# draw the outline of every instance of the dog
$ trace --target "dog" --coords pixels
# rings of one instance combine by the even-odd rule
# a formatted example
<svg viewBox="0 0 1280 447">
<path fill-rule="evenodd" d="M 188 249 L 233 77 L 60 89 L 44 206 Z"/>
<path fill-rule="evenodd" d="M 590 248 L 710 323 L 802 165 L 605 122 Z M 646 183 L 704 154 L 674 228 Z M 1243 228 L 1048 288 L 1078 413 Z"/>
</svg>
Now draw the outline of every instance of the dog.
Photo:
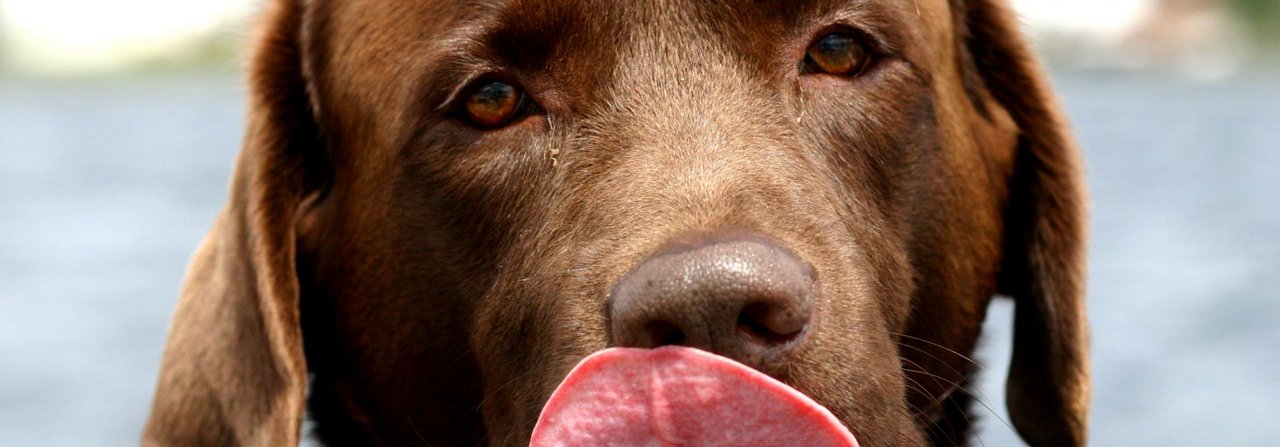
<svg viewBox="0 0 1280 447">
<path fill-rule="evenodd" d="M 1018 30 L 1011 9 L 1000 0 L 596 1 L 389 1 L 273 0 L 265 13 L 250 65 L 247 130 L 225 207 L 190 265 L 172 322 L 143 445 L 297 445 L 308 416 L 320 441 L 334 445 L 526 445 L 546 399 L 579 360 L 605 348 L 681 345 L 716 353 L 787 383 L 826 408 L 865 445 L 962 445 L 971 432 L 967 384 L 977 368 L 971 359 L 988 304 L 998 296 L 1015 301 L 1014 344 L 1006 395 L 1012 425 L 1030 445 L 1084 445 L 1091 387 L 1084 296 L 1086 202 L 1078 151 L 1049 84 Z"/>
</svg>

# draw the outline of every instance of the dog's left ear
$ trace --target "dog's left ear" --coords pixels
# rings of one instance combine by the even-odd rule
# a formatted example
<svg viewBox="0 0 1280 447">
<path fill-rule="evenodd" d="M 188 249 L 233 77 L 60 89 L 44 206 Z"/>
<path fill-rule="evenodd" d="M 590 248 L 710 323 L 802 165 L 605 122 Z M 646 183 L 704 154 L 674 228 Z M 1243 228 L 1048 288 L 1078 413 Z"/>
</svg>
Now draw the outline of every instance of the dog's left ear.
<svg viewBox="0 0 1280 447">
<path fill-rule="evenodd" d="M 279 446 L 298 445 L 308 383 L 300 319 L 300 291 L 296 265 L 296 228 L 306 199 L 323 184 L 322 147 L 304 81 L 301 44 L 302 2 L 297 0 L 275 0 L 268 9 L 250 69 L 250 111 L 244 144 L 231 185 L 228 203 L 191 263 L 173 319 L 150 416 L 143 434 L 142 445 L 232 445 Z"/>
<path fill-rule="evenodd" d="M 1014 427 L 1031 446 L 1078 446 L 1086 443 L 1091 386 L 1084 295 L 1085 284 L 1086 200 L 1078 151 L 1046 78 L 1018 30 L 1017 21 L 1004 0 L 951 0 L 963 42 L 961 46 L 967 88 L 984 91 L 1010 115 L 1019 130 L 1013 173 L 1008 185 L 1010 201 L 1006 204 L 1004 254 L 998 286 L 999 292 L 1015 300 L 1014 346 L 1007 386 L 1007 404 Z"/>
</svg>

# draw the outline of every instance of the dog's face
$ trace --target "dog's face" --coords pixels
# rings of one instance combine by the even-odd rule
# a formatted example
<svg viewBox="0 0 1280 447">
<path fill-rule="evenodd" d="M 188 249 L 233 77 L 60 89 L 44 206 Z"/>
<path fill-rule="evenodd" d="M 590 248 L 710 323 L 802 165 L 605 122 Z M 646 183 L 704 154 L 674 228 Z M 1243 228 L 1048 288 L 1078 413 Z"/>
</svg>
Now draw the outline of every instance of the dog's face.
<svg viewBox="0 0 1280 447">
<path fill-rule="evenodd" d="M 1078 196 L 1071 148 L 1046 93 L 997 5 L 960 1 L 513 1 L 508 2 L 322 1 L 279 7 L 277 36 L 296 37 L 291 58 L 259 53 L 256 86 L 284 73 L 302 81 L 274 105 L 304 102 L 311 120 L 282 132 L 290 139 L 301 129 L 316 150 L 285 156 L 297 158 L 296 267 L 307 369 L 313 376 L 312 408 L 324 438 L 364 442 L 519 445 L 526 442 L 544 402 L 577 360 L 606 347 L 685 344 L 720 353 L 786 382 L 827 407 L 868 446 L 952 441 L 968 428 L 962 408 L 973 348 L 992 294 L 1028 295 L 1018 323 L 1034 325 L 1026 377 L 1010 381 L 1028 400 L 1024 436 L 1082 443 L 1087 390 L 1078 300 Z M 988 51 L 973 47 L 974 35 L 1013 42 Z M 1000 65 L 1011 72 L 985 73 L 983 63 Z M 1042 165 L 1065 171 L 1059 176 L 1045 175 Z M 281 58 L 297 67 L 272 70 Z M 1039 204 L 1046 194 L 1067 203 Z"/>
</svg>

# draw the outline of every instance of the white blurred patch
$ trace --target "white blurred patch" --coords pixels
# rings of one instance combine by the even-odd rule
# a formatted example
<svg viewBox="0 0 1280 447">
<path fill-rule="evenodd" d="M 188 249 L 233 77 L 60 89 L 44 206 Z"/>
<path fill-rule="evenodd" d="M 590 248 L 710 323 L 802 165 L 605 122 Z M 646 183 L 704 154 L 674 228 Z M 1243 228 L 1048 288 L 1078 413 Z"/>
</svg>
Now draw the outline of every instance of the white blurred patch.
<svg viewBox="0 0 1280 447">
<path fill-rule="evenodd" d="M 1107 39 L 1120 39 L 1146 17 L 1154 6 L 1154 0 L 1012 0 L 1013 4 L 1026 25 L 1033 29 L 1042 30 L 1050 30 L 1061 33 L 1078 33 L 1087 34 Z"/>
<path fill-rule="evenodd" d="M 0 44 L 9 44 L 0 50 L 0 68 L 43 74 L 69 74 L 107 72 L 160 56 L 182 55 L 195 41 L 224 25 L 244 29 L 247 19 L 263 0 L 0 0 Z M 1039 53 L 1053 64 L 1066 67 L 1135 70 L 1172 70 L 1198 78 L 1213 79 L 1232 74 L 1247 58 L 1247 46 L 1230 17 L 1225 14 L 1220 0 L 1161 1 L 1155 0 L 1011 0 Z"/>
<path fill-rule="evenodd" d="M 110 70 L 138 60 L 176 50 L 184 43 L 210 32 L 216 27 L 245 17 L 255 8 L 256 0 L 0 0 L 0 30 L 10 42 L 8 64 L 23 71 L 55 73 Z"/>
<path fill-rule="evenodd" d="M 1012 0 L 1016 7 L 1038 51 L 1057 66 L 1086 69 L 1164 71 L 1202 80 L 1222 79 L 1239 71 L 1247 59 L 1248 43 L 1238 23 L 1230 16 L 1223 0 L 1181 0 L 1177 1 L 1137 0 Z"/>
</svg>

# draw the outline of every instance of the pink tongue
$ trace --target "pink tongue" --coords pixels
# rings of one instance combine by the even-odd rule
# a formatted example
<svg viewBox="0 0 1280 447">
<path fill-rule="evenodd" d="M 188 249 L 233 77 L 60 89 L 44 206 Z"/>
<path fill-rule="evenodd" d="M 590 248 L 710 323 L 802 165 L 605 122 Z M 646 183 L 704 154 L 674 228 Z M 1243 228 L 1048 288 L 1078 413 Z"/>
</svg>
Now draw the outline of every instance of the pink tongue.
<svg viewBox="0 0 1280 447">
<path fill-rule="evenodd" d="M 746 445 L 844 446 L 858 447 L 854 437 L 829 411 L 796 390 L 770 377 L 726 358 L 695 349 L 682 347 L 665 347 L 654 350 L 614 348 L 595 353 L 578 364 L 560 385 L 544 408 L 533 432 L 531 447 L 605 445 L 628 446 L 678 445 L 683 446 Z"/>
</svg>

